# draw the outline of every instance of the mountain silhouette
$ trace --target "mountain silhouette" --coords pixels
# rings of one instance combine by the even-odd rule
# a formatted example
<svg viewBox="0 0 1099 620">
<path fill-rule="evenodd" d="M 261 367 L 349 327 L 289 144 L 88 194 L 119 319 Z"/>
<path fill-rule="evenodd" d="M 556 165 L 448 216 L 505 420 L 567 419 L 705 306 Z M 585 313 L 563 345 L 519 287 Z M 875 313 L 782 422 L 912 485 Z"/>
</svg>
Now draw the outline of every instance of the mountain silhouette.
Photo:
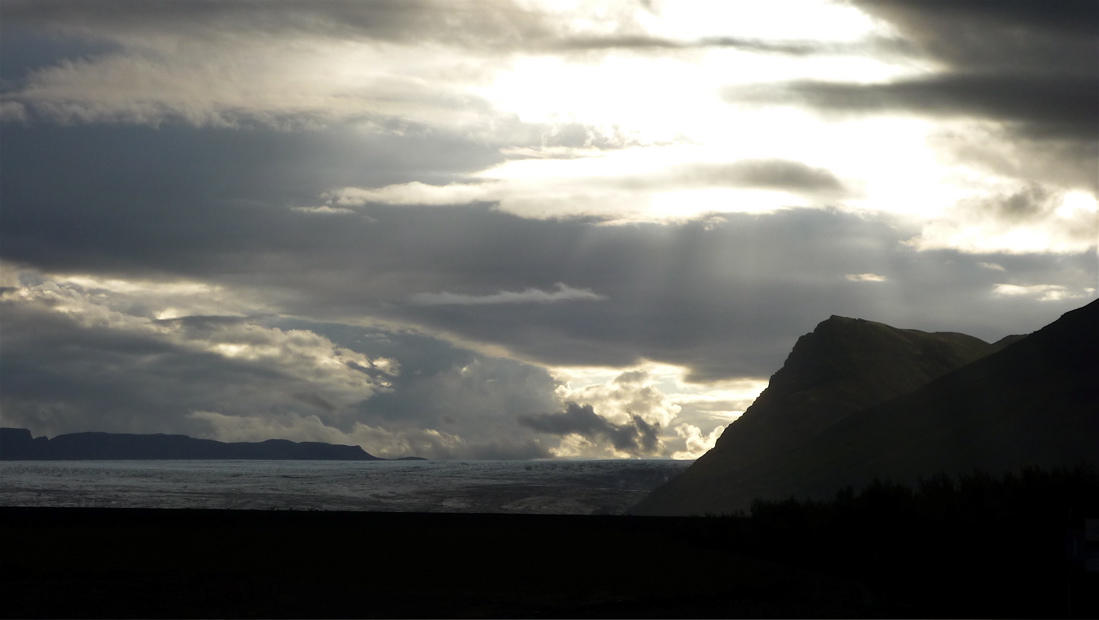
<svg viewBox="0 0 1099 620">
<path fill-rule="evenodd" d="M 899 329 L 879 323 L 833 316 L 799 339 L 785 363 L 753 405 L 725 431 L 714 447 L 679 476 L 651 492 L 632 512 L 636 514 L 675 515 L 731 513 L 748 508 L 753 499 L 826 498 L 845 486 L 861 487 L 876 478 L 908 483 L 938 473 L 966 473 L 979 469 L 995 473 L 1032 465 L 1051 467 L 1099 463 L 1099 302 L 1094 302 L 1027 336 L 1012 336 L 993 344 L 962 334 Z"/>
<path fill-rule="evenodd" d="M 237 459 L 304 460 L 384 460 L 367 453 L 359 446 L 329 444 L 318 442 L 298 442 L 276 439 L 259 442 L 240 442 L 228 443 L 179 435 L 153 434 L 118 434 L 98 432 L 63 434 L 50 439 L 43 437 L 33 438 L 29 430 L 20 428 L 0 428 L 0 460 L 70 460 Z"/>
</svg>

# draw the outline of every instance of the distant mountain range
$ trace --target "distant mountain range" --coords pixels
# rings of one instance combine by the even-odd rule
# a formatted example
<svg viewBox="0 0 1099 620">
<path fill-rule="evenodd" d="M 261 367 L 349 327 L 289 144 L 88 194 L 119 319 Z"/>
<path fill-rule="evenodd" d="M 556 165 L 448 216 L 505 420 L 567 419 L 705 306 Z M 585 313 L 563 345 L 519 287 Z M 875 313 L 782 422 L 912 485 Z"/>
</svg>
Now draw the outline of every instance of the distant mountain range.
<svg viewBox="0 0 1099 620">
<path fill-rule="evenodd" d="M 33 438 L 29 430 L 20 428 L 0 428 L 0 460 L 140 460 L 241 459 L 293 460 L 385 460 L 365 452 L 360 446 L 339 445 L 316 442 L 298 442 L 276 439 L 259 442 L 242 442 L 228 443 L 179 435 L 153 434 L 117 434 L 98 432 L 63 434 L 50 439 L 43 437 Z"/>
<path fill-rule="evenodd" d="M 1099 300 L 1072 312 L 1029 336 L 1012 336 L 992 345 L 963 334 L 899 329 L 875 322 L 833 316 L 797 341 L 784 366 L 771 379 L 767 388 L 740 419 L 728 426 L 714 447 L 680 475 L 653 491 L 631 513 L 647 515 L 723 514 L 749 508 L 752 499 L 827 498 L 846 486 L 861 487 L 876 478 L 908 483 L 940 472 L 958 474 L 980 469 L 994 474 L 1031 465 L 1047 468 L 1085 464 L 1099 467 Z"/>
</svg>

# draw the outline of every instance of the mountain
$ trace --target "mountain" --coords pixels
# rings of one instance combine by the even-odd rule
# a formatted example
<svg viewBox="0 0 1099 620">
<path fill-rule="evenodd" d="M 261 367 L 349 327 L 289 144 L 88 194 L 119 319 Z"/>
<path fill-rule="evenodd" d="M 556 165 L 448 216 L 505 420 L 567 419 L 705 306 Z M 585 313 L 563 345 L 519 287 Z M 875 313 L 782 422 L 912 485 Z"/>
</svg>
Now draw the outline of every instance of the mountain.
<svg viewBox="0 0 1099 620">
<path fill-rule="evenodd" d="M 65 434 L 49 439 L 45 437 L 33 438 L 29 430 L 18 428 L 0 428 L 0 460 L 57 460 L 244 459 L 295 460 L 384 460 L 366 453 L 360 446 L 339 445 L 316 442 L 296 442 L 274 439 L 256 443 L 248 442 L 227 443 L 178 435 L 152 434 L 116 434 L 97 432 Z"/>
<path fill-rule="evenodd" d="M 713 449 L 677 477 L 652 492 L 632 512 L 636 514 L 669 515 L 729 513 L 748 508 L 753 498 L 828 497 L 847 485 L 859 487 L 877 478 L 906 482 L 939 472 L 962 473 L 978 468 L 995 473 L 1031 465 L 1050 467 L 1099 462 L 1099 302 L 1092 302 L 1027 337 L 1009 337 L 993 345 L 963 334 L 905 330 L 863 320 L 832 317 L 798 340 L 786 362 L 753 405 L 726 430 Z"/>
</svg>

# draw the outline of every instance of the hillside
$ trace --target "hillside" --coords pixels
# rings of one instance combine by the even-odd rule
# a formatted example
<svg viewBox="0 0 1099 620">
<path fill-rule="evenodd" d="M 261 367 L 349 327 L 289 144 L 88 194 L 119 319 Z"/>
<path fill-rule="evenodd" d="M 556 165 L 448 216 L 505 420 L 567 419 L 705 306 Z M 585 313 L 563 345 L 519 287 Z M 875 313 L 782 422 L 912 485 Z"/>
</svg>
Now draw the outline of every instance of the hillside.
<svg viewBox="0 0 1099 620">
<path fill-rule="evenodd" d="M 747 508 L 753 498 L 824 497 L 847 485 L 861 486 L 876 477 L 910 480 L 942 471 L 962 473 L 978 467 L 997 472 L 1029 464 L 1050 466 L 1097 460 L 1094 437 L 1099 436 L 1099 399 L 1094 377 L 1099 377 L 1099 304 L 1093 303 L 1024 338 L 1012 337 L 993 345 L 961 334 L 896 329 L 879 323 L 833 316 L 798 341 L 786 362 L 754 404 L 726 430 L 715 447 L 681 475 L 658 488 L 636 507 L 633 513 L 680 515 L 732 512 Z"/>
</svg>

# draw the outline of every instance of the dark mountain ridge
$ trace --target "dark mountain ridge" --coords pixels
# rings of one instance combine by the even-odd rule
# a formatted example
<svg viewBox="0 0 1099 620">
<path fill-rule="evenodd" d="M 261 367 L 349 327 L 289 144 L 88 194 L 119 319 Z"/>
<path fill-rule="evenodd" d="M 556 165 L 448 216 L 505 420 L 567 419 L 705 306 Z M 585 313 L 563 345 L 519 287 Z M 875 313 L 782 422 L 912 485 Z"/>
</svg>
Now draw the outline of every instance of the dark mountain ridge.
<svg viewBox="0 0 1099 620">
<path fill-rule="evenodd" d="M 1099 466 L 1099 302 L 1093 302 L 990 356 L 958 369 L 912 392 L 851 415 L 827 429 L 818 437 L 817 450 L 835 459 L 836 467 L 813 475 L 815 486 L 834 489 L 836 482 L 859 485 L 869 482 L 872 477 L 912 480 L 926 474 L 930 463 L 943 471 L 962 473 L 977 468 L 997 473 L 1034 465 L 1046 468 L 1069 467 L 1080 464 Z M 863 464 L 838 458 L 848 451 L 863 455 Z M 803 467 L 802 475 L 810 476 L 811 472 Z"/>
<path fill-rule="evenodd" d="M 938 473 L 966 473 L 978 467 L 996 473 L 1029 465 L 1050 467 L 1099 462 L 1099 302 L 1092 302 L 1027 337 L 1008 337 L 993 345 L 962 334 L 897 329 L 875 322 L 833 317 L 799 340 L 785 363 L 753 405 L 726 430 L 713 449 L 675 479 L 656 489 L 634 509 L 633 513 L 674 515 L 729 513 L 748 508 L 753 498 L 828 497 L 844 486 L 861 486 L 878 477 L 907 482 Z"/>
<path fill-rule="evenodd" d="M 179 435 L 153 434 L 118 434 L 98 432 L 85 432 L 59 435 L 51 439 L 44 437 L 33 438 L 29 430 L 18 428 L 0 428 L 0 460 L 182 460 L 205 459 L 328 460 L 383 460 L 366 452 L 359 446 L 330 444 L 318 442 L 297 442 L 275 439 L 259 442 L 238 442 L 228 443 Z"/>
</svg>

